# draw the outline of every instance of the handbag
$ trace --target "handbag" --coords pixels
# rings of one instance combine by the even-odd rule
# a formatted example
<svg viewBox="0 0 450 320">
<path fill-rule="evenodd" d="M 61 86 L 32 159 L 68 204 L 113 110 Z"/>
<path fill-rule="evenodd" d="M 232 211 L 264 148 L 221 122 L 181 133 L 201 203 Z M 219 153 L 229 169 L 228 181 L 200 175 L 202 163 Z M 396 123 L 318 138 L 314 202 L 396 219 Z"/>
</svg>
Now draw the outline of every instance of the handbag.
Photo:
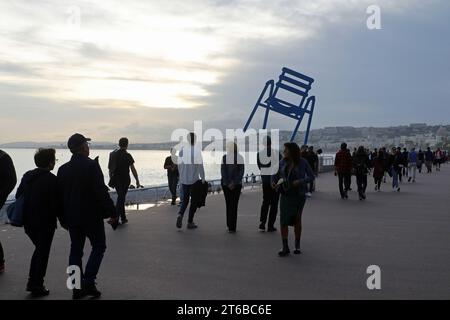
<svg viewBox="0 0 450 320">
<path fill-rule="evenodd" d="M 25 204 L 25 196 L 22 194 L 15 202 L 8 206 L 7 211 L 8 220 L 9 220 L 11 225 L 17 227 L 23 227 L 24 206 Z"/>
</svg>

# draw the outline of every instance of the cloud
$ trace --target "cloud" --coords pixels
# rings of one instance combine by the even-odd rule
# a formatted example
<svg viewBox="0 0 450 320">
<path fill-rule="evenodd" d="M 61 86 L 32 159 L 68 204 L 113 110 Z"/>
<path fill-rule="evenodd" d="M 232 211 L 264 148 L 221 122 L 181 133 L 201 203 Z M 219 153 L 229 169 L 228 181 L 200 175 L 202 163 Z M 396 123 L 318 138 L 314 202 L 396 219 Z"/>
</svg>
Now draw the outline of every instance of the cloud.
<svg viewBox="0 0 450 320">
<path fill-rule="evenodd" d="M 138 141 L 168 140 L 172 129 L 182 126 L 191 127 L 193 120 L 204 120 L 207 126 L 224 127 L 242 127 L 265 81 L 278 75 L 282 66 L 288 66 L 317 78 L 313 91 L 319 99 L 314 126 L 367 123 L 390 124 L 395 121 L 436 121 L 440 118 L 424 111 L 423 107 L 433 98 L 433 107 L 446 115 L 447 93 L 449 88 L 447 55 L 450 47 L 439 37 L 450 27 L 444 13 L 450 7 L 446 1 L 431 1 L 425 9 L 420 1 L 286 0 L 270 2 L 261 0 L 173 1 L 63 1 L 49 0 L 36 3 L 19 0 L 11 2 L 1 2 L 0 41 L 0 110 L 7 118 L 2 116 L 2 141 L 38 139 L 54 140 L 79 126 L 88 130 L 99 128 L 95 133 L 102 140 L 116 140 L 111 136 L 126 134 L 128 129 Z M 382 7 L 383 30 L 370 31 L 365 27 L 366 7 L 374 2 Z M 411 94 L 410 80 L 416 71 L 420 75 L 437 80 L 421 83 L 423 95 Z M 283 120 L 279 119 L 270 122 L 274 126 L 289 129 Z M 17 123 L 26 123 L 27 130 L 17 130 Z"/>
</svg>

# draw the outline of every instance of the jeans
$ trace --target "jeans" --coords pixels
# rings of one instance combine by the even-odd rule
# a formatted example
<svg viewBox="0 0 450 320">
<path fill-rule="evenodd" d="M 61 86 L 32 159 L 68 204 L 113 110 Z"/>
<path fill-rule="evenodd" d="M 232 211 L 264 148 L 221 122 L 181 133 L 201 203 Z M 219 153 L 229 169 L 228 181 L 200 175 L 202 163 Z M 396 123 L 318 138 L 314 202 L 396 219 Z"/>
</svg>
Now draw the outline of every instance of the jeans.
<svg viewBox="0 0 450 320">
<path fill-rule="evenodd" d="M 32 256 L 30 265 L 29 274 L 28 286 L 33 287 L 39 287 L 43 286 L 44 280 L 46 273 L 50 251 L 55 231 L 55 229 L 42 230 L 36 229 L 25 229 L 25 232 L 28 236 L 34 245 L 35 249 Z"/>
<path fill-rule="evenodd" d="M 180 208 L 179 215 L 183 216 L 189 204 L 190 199 L 192 195 L 191 196 L 191 191 L 192 185 L 188 185 L 182 184 L 183 192 L 183 199 L 182 204 Z M 188 223 L 192 223 L 194 218 L 195 213 L 197 209 L 196 205 L 192 205 L 192 200 L 191 203 L 189 210 Z"/>
<path fill-rule="evenodd" d="M 222 186 L 224 194 L 226 205 L 226 218 L 227 226 L 230 231 L 236 231 L 237 223 L 238 205 L 242 187 L 242 185 L 236 185 L 232 190 L 227 186 Z"/>
<path fill-rule="evenodd" d="M 273 189 L 270 183 L 263 183 L 262 187 L 263 191 L 263 200 L 261 208 L 260 216 L 260 220 L 261 224 L 266 224 L 268 217 L 268 229 L 273 228 L 276 221 L 277 213 L 278 211 L 279 193 Z"/>
<path fill-rule="evenodd" d="M 380 190 L 382 181 L 382 177 L 374 177 L 374 182 L 377 188 L 377 190 Z"/>
<path fill-rule="evenodd" d="M 117 200 L 116 207 L 117 217 L 121 219 L 122 221 L 126 220 L 125 205 L 126 197 L 129 187 L 129 183 L 128 185 L 124 184 L 120 184 L 115 187 L 117 194 Z"/>
<path fill-rule="evenodd" d="M 168 175 L 168 184 L 169 190 L 171 194 L 172 198 L 172 202 L 175 202 L 177 197 L 177 192 L 178 176 L 174 175 Z"/>
<path fill-rule="evenodd" d="M 339 190 L 342 197 L 344 196 L 346 192 L 350 189 L 351 181 L 351 173 L 338 173 Z"/>
<path fill-rule="evenodd" d="M 393 168 L 391 169 L 392 179 L 392 187 L 396 189 L 397 188 L 399 187 L 399 176 L 401 173 L 401 171 L 399 172 Z"/>
<path fill-rule="evenodd" d="M 408 170 L 408 174 L 409 178 L 412 178 L 414 182 L 415 181 L 417 168 L 417 163 L 409 163 Z"/>
<path fill-rule="evenodd" d="M 365 193 L 366 192 L 367 184 L 367 175 L 365 174 L 357 174 L 356 177 L 357 186 L 359 195 L 361 195 Z"/>
<path fill-rule="evenodd" d="M 97 221 L 85 226 L 69 227 L 69 232 L 71 240 L 71 244 L 69 261 L 69 265 L 76 265 L 83 271 L 82 263 L 83 251 L 86 239 L 87 237 L 89 240 L 92 248 L 84 273 L 82 271 L 84 284 L 94 284 L 106 249 L 106 240 L 105 235 L 104 222 L 102 221 Z"/>
</svg>

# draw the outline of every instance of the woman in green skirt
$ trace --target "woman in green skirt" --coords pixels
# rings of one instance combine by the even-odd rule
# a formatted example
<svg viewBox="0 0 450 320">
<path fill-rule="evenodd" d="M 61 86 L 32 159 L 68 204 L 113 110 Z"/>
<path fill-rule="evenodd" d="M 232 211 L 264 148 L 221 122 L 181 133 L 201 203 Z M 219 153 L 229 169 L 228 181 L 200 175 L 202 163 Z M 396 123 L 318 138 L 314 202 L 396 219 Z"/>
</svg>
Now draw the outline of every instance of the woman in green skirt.
<svg viewBox="0 0 450 320">
<path fill-rule="evenodd" d="M 273 187 L 281 193 L 280 202 L 280 227 L 283 247 L 279 254 L 280 258 L 290 254 L 288 243 L 289 226 L 294 226 L 295 238 L 295 247 L 294 254 L 300 254 L 300 242 L 302 227 L 301 218 L 304 205 L 306 200 L 307 184 L 313 182 L 315 178 L 314 174 L 307 161 L 300 156 L 300 147 L 295 143 L 290 142 L 284 144 L 283 158 L 280 162 L 278 173 L 272 177 Z"/>
</svg>

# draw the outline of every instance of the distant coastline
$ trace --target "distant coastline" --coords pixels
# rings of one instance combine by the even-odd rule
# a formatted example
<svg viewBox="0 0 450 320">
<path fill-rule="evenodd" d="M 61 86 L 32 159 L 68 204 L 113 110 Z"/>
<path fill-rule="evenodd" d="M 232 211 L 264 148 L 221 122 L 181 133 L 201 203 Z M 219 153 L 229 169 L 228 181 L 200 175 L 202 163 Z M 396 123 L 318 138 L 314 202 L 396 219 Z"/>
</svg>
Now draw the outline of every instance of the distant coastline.
<svg viewBox="0 0 450 320">
<path fill-rule="evenodd" d="M 342 142 L 347 142 L 349 146 L 355 147 L 362 145 L 371 148 L 375 148 L 383 146 L 418 147 L 433 147 L 437 146 L 446 148 L 449 147 L 450 125 L 429 125 L 425 123 L 412 123 L 414 124 L 386 127 L 357 127 L 347 126 L 327 127 L 320 129 L 315 129 L 311 130 L 309 144 L 327 151 L 333 151 L 337 150 Z M 42 147 L 50 147 L 58 149 L 66 149 L 66 142 L 28 142 L 16 142 L 0 144 L 0 148 L 19 149 L 36 149 Z M 160 142 L 158 143 L 131 143 L 129 149 L 132 150 L 168 150 L 177 144 L 176 142 Z M 105 150 L 112 150 L 116 148 L 118 144 L 111 142 L 93 141 L 91 145 L 92 149 Z M 280 131 L 280 141 L 288 141 L 291 133 L 290 131 Z M 300 144 L 303 142 L 303 136 L 304 132 L 299 132 L 296 142 Z M 210 142 L 204 142 L 205 147 Z"/>
</svg>

